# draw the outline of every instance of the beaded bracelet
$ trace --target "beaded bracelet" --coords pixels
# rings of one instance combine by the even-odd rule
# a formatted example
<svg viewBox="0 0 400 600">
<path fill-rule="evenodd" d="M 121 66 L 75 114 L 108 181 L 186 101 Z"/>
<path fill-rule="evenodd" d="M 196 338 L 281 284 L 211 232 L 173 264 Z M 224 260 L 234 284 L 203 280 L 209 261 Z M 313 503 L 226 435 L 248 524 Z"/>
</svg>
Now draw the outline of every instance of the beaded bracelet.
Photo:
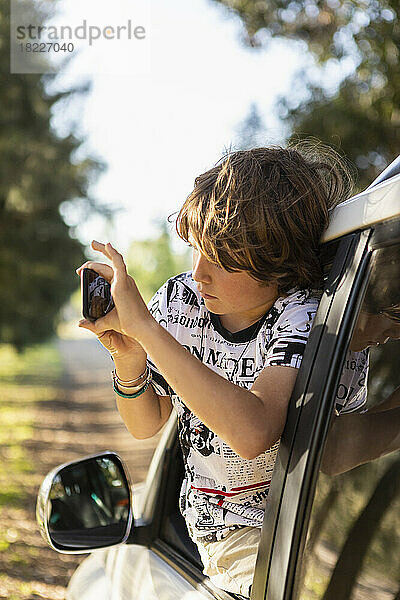
<svg viewBox="0 0 400 600">
<path fill-rule="evenodd" d="M 129 399 L 133 399 L 136 398 L 145 392 L 149 386 L 150 385 L 151 377 L 150 378 L 150 379 L 146 381 L 144 385 L 140 390 L 133 394 L 126 394 L 122 393 L 117 387 L 114 379 L 113 388 L 115 393 L 121 397 Z"/>
</svg>

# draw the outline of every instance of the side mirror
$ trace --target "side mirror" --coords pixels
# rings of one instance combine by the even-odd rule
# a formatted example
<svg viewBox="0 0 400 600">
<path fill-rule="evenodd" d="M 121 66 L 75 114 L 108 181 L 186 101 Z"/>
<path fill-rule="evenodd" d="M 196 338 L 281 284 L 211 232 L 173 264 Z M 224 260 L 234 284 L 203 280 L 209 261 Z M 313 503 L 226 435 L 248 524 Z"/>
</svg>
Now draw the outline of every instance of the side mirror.
<svg viewBox="0 0 400 600">
<path fill-rule="evenodd" d="M 63 553 L 82 553 L 125 542 L 129 534 L 133 519 L 131 485 L 121 460 L 118 455 L 112 452 L 105 452 L 62 465 L 51 471 L 45 478 L 40 488 L 37 501 L 36 516 L 41 534 L 53 549 Z"/>
</svg>

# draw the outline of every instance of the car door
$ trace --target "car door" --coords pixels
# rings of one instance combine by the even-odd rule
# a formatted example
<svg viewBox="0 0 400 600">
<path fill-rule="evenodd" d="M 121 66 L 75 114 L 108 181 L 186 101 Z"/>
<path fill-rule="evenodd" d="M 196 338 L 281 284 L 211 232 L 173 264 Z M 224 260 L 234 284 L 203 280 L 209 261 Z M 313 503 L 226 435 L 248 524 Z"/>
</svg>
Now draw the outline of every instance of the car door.
<svg viewBox="0 0 400 600">
<path fill-rule="evenodd" d="M 366 465 L 352 469 L 346 468 L 347 473 L 334 483 L 320 469 L 330 443 L 335 404 L 340 394 L 347 391 L 338 387 L 349 343 L 361 307 L 376 254 L 383 248 L 393 248 L 396 255 L 400 247 L 400 220 L 396 217 L 329 243 L 321 250 L 327 273 L 326 283 L 294 392 L 275 470 L 262 534 L 253 587 L 252 599 L 283 600 L 295 599 L 307 600 L 392 599 L 399 598 L 399 532 L 399 451 L 368 461 Z M 387 395 L 396 382 L 400 384 L 397 370 L 393 366 L 393 359 L 400 363 L 399 342 L 395 342 L 386 357 L 375 356 L 372 367 L 379 357 L 381 362 L 379 374 L 369 382 L 371 407 L 378 403 L 376 388 L 384 390 L 383 373 L 388 376 Z M 377 587 L 377 579 L 381 579 L 385 557 L 389 576 Z M 338 451 L 351 437 L 351 431 L 346 438 L 336 439 Z M 386 517 L 385 523 L 373 530 L 374 520 Z M 378 548 L 388 543 L 392 551 L 385 553 Z M 376 418 L 376 438 L 383 423 Z M 362 527 L 371 529 L 369 536 L 362 537 Z M 342 485 L 346 490 L 342 503 L 337 503 L 342 491 Z M 392 447 L 400 445 L 395 433 L 389 433 L 395 440 Z M 382 495 L 373 497 L 374 490 Z M 375 442 L 371 433 L 371 448 Z M 330 513 L 329 524 L 325 519 Z M 372 569 L 373 574 L 364 572 Z M 379 483 L 386 472 L 386 478 Z"/>
</svg>

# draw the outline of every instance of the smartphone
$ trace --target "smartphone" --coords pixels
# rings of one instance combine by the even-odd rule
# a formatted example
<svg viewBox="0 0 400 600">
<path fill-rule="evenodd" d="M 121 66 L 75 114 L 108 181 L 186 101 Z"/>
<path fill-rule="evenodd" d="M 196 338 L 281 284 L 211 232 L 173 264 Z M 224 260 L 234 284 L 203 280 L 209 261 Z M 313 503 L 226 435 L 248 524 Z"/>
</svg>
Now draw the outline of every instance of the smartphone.
<svg viewBox="0 0 400 600">
<path fill-rule="evenodd" d="M 84 317 L 89 320 L 94 321 L 110 312 L 114 306 L 114 303 L 111 294 L 111 286 L 105 279 L 92 269 L 84 268 L 82 272 L 81 280 L 82 298 L 82 312 Z"/>
</svg>

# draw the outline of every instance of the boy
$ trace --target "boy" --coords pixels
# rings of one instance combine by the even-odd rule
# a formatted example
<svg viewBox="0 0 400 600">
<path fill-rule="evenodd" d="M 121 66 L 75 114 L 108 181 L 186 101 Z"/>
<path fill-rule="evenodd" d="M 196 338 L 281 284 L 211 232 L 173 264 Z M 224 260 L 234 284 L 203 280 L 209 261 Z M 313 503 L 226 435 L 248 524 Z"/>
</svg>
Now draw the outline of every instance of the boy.
<svg viewBox="0 0 400 600">
<path fill-rule="evenodd" d="M 328 211 L 350 195 L 351 177 L 334 151 L 302 145 L 286 148 L 260 148 L 228 154 L 213 168 L 196 178 L 194 190 L 185 201 L 177 220 L 177 233 L 193 247 L 193 271 L 172 278 L 155 294 L 147 309 L 133 280 L 127 273 L 122 256 L 111 246 L 93 242 L 92 246 L 110 259 L 113 266 L 90 262 L 84 265 L 96 270 L 110 282 L 116 309 L 94 323 L 81 321 L 80 325 L 96 333 L 115 360 L 114 385 L 119 411 L 129 430 L 137 438 L 147 438 L 159 431 L 174 408 L 179 416 L 179 434 L 185 462 L 185 475 L 180 498 L 180 508 L 191 536 L 198 546 L 205 572 L 217 586 L 228 591 L 249 596 L 267 495 L 289 401 L 318 304 L 310 290 L 320 287 L 321 275 L 317 248 L 322 234 L 328 223 Z"/>
</svg>

